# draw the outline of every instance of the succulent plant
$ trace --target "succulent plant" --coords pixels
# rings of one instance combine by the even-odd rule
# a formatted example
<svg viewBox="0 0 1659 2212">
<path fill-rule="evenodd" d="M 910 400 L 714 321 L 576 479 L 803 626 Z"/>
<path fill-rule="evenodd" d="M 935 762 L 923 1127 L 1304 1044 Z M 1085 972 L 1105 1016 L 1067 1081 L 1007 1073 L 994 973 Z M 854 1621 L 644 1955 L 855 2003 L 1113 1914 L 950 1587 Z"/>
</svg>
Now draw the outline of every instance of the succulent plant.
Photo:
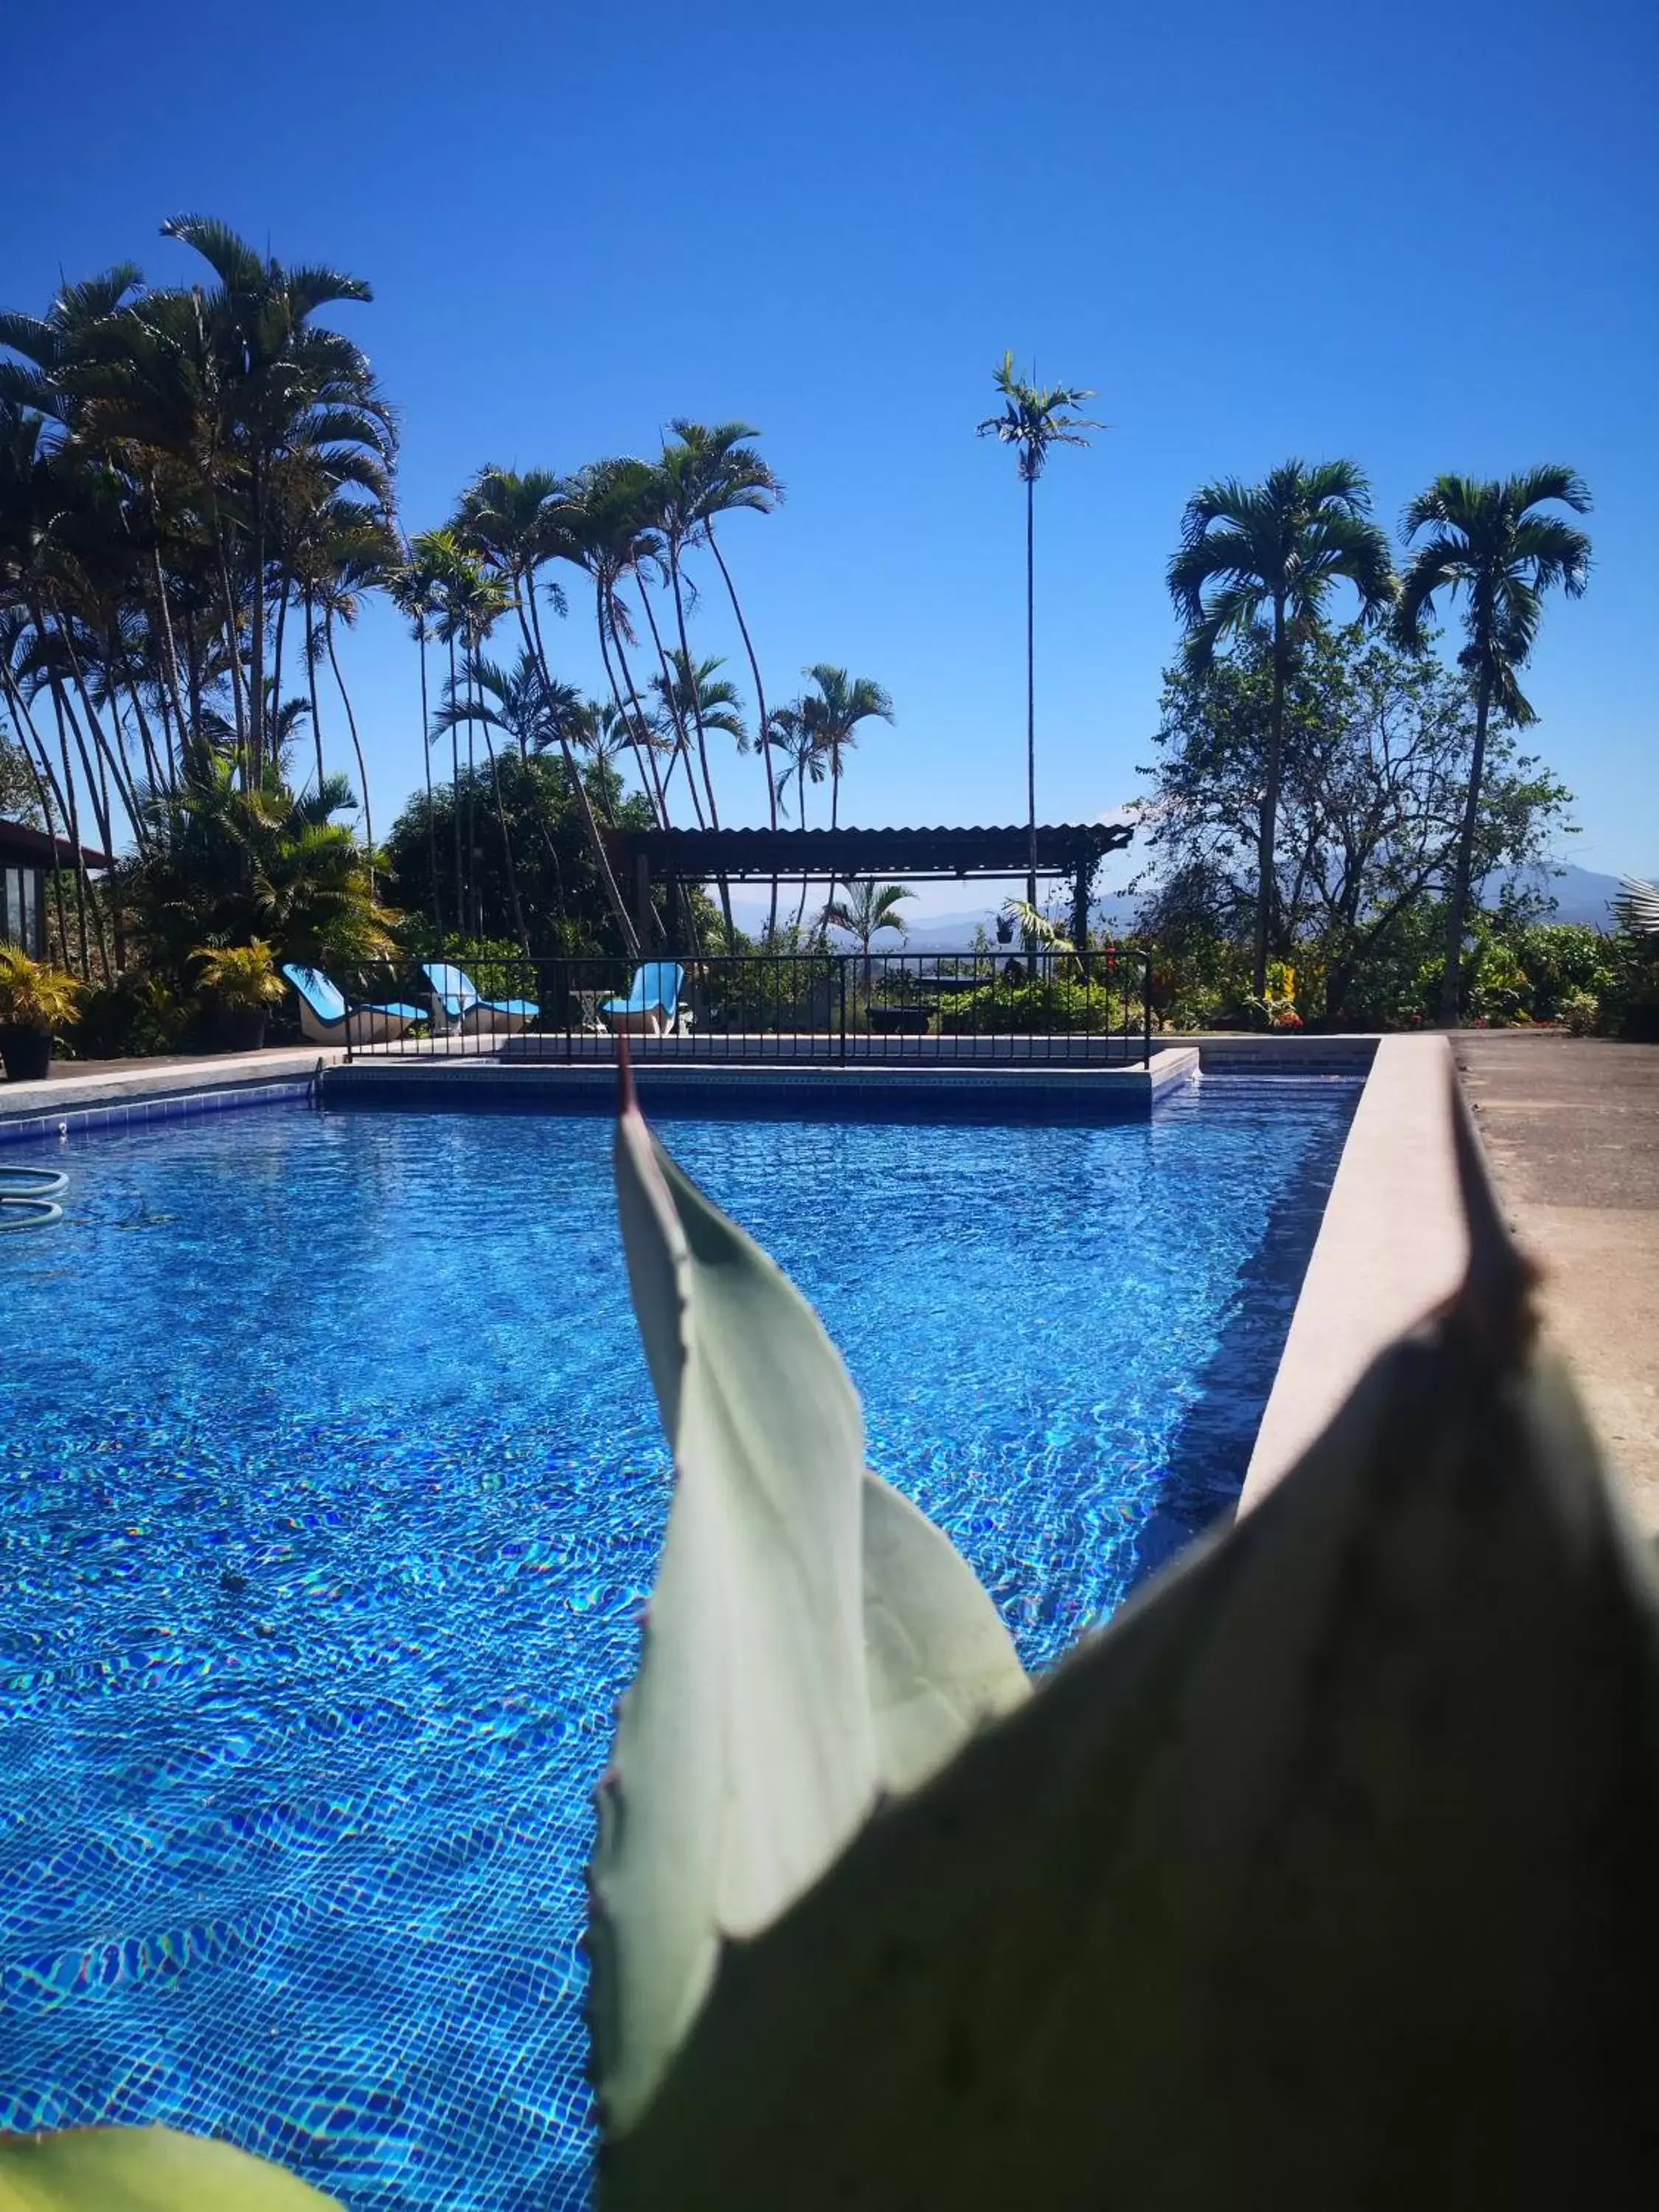
<svg viewBox="0 0 1659 2212">
<path fill-rule="evenodd" d="M 216 2139 L 195 2136 L 162 2127 L 111 2127 L 0 2138 L 0 2207 L 6 2212 L 308 2212 L 337 2206 L 337 2199 L 321 2195 L 285 2171 Z"/>
<path fill-rule="evenodd" d="M 680 1477 L 638 1679 L 623 1709 L 593 1869 L 595 2065 L 607 2134 L 599 2172 L 605 2209 L 1093 2208 L 1633 2205 L 1657 2201 L 1659 2138 L 1651 2123 L 1659 1961 L 1659 1614 L 1651 1558 L 1625 1525 L 1565 1376 L 1535 1348 L 1529 1270 L 1508 1242 L 1462 1109 L 1455 1107 L 1471 1255 L 1459 1295 L 1376 1360 L 1326 1432 L 1256 1510 L 1190 1554 L 988 1727 L 942 1731 L 920 1785 L 881 1797 L 861 1717 L 870 1654 L 857 1635 L 846 1471 L 857 1418 L 833 1353 L 785 1283 L 623 1115 L 617 1166 L 635 1300 Z M 951 1624 L 941 1614 L 921 1673 L 951 1674 Z M 913 1583 L 888 1595 L 907 1629 Z"/>
</svg>

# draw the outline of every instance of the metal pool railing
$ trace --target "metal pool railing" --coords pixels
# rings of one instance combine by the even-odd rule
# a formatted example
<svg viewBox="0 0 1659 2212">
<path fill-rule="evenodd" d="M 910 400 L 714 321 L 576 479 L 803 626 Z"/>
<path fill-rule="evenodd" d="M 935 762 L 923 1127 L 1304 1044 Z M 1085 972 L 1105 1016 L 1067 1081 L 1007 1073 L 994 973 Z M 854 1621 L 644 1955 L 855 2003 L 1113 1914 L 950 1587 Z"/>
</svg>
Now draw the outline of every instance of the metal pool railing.
<svg viewBox="0 0 1659 2212">
<path fill-rule="evenodd" d="M 641 1059 L 723 1064 L 915 1064 L 967 1067 L 1042 1064 L 1121 1066 L 1148 1060 L 1153 1039 L 1150 954 L 1139 946 L 1111 945 L 1083 954 L 1004 949 L 951 953 L 811 952 L 661 958 L 644 964 L 610 957 L 452 960 L 475 992 L 436 990 L 419 966 L 386 964 L 339 976 L 355 1006 L 400 1005 L 421 1009 L 422 1018 L 392 1036 L 385 1020 L 352 1023 L 352 1059 L 493 1057 L 510 1060 L 611 1060 L 617 1030 L 625 1027 Z"/>
</svg>

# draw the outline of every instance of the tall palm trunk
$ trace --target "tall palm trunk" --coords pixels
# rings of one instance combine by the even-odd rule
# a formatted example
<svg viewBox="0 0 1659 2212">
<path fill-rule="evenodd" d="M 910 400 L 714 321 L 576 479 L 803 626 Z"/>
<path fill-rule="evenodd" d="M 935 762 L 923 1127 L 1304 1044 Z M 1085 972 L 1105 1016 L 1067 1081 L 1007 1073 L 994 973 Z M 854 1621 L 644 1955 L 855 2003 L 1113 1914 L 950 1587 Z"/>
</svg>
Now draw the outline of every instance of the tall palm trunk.
<svg viewBox="0 0 1659 2212">
<path fill-rule="evenodd" d="M 648 743 L 648 725 L 629 667 L 622 636 L 613 620 L 612 629 L 617 656 L 653 779 L 657 778 L 654 755 Z M 695 958 L 701 956 L 695 914 L 685 885 L 676 879 L 675 886 L 687 934 L 688 948 Z M 659 778 L 655 787 L 664 828 L 671 828 L 665 788 Z"/>
<path fill-rule="evenodd" d="M 144 840 L 128 763 L 120 747 L 120 724 L 118 710 L 111 698 L 111 716 L 117 736 L 112 741 L 94 704 L 70 623 L 59 612 L 57 623 L 100 768 L 100 782 L 103 807 L 100 825 L 105 830 L 105 850 L 113 851 L 113 817 L 108 794 L 112 783 L 141 848 Z"/>
<path fill-rule="evenodd" d="M 83 854 L 83 842 L 75 779 L 71 766 L 60 683 L 53 671 L 50 684 L 64 775 L 63 787 L 70 841 L 73 850 L 80 949 L 83 979 L 90 982 L 94 976 L 88 926 L 88 909 L 97 913 L 92 901 Z M 107 963 L 108 949 L 105 942 L 101 915 L 97 915 L 100 950 Z"/>
<path fill-rule="evenodd" d="M 798 812 L 799 826 L 804 831 L 806 827 L 805 812 L 806 769 L 804 758 L 797 767 L 798 794 Z M 810 878 L 804 870 L 801 880 L 800 897 L 794 927 L 798 937 L 802 927 L 810 884 Z"/>
<path fill-rule="evenodd" d="M 320 795 L 325 781 L 325 764 L 316 678 L 317 651 L 314 633 L 313 602 L 311 588 L 307 584 L 303 593 L 304 619 L 304 646 L 313 738 L 318 792 Z"/>
<path fill-rule="evenodd" d="M 256 442 L 250 481 L 253 544 L 252 638 L 252 674 L 249 721 L 249 751 L 253 781 L 258 781 L 264 764 L 264 533 L 263 457 Z"/>
<path fill-rule="evenodd" d="M 706 729 L 701 705 L 701 686 L 693 671 L 690 655 L 678 568 L 677 548 L 671 538 L 669 549 L 671 580 L 675 606 L 682 666 L 687 672 L 702 774 L 708 797 L 710 824 L 717 830 L 720 828 L 708 757 Z M 729 878 L 722 870 L 716 877 L 729 955 L 736 952 L 736 935 L 731 902 Z M 665 679 L 670 675 L 642 582 L 641 595 L 658 647 L 659 659 L 665 659 Z M 770 771 L 762 751 L 769 788 Z M 684 723 L 677 706 L 676 721 Z"/>
<path fill-rule="evenodd" d="M 418 633 L 422 713 L 422 758 L 425 784 L 434 927 L 441 949 L 443 944 L 444 936 L 439 876 L 434 792 L 430 761 L 431 740 L 427 664 L 427 637 L 422 617 Z"/>
<path fill-rule="evenodd" d="M 453 717 L 450 723 L 452 757 L 452 822 L 454 848 L 457 934 L 465 935 L 466 927 L 465 874 L 464 865 L 461 821 L 461 789 L 459 781 L 459 731 Z M 449 666 L 448 696 L 453 708 L 456 695 L 457 674 L 454 636 L 453 633 L 447 640 Z"/>
<path fill-rule="evenodd" d="M 1034 552 L 1034 477 L 1027 475 L 1026 574 L 1028 811 L 1029 841 L 1027 904 L 1034 909 L 1036 902 L 1037 851 L 1035 771 Z"/>
<path fill-rule="evenodd" d="M 514 931 L 526 962 L 532 957 L 520 899 L 513 845 L 501 787 L 497 759 L 490 728 L 487 721 L 482 724 L 490 770 L 497 820 L 502 838 L 504 859 L 510 910 Z"/>
<path fill-rule="evenodd" d="M 612 870 L 610 859 L 573 747 L 561 727 L 557 738 L 595 865 L 623 939 L 625 951 L 630 959 L 636 957 L 640 947 L 637 933 Z M 550 693 L 552 680 L 544 650 L 532 586 L 526 592 L 529 609 L 528 625 L 522 605 L 520 610 L 520 623 L 532 646 L 545 693 Z"/>
<path fill-rule="evenodd" d="M 1284 709 L 1287 687 L 1289 652 L 1285 626 L 1285 599 L 1282 594 L 1274 596 L 1273 667 L 1267 756 L 1259 817 L 1258 846 L 1259 870 L 1254 948 L 1254 994 L 1258 1000 L 1265 1000 L 1275 884 L 1276 826 L 1282 775 Z"/>
<path fill-rule="evenodd" d="M 165 653 L 163 663 L 172 696 L 173 713 L 179 726 L 180 759 L 189 726 L 185 714 L 170 605 L 158 546 L 151 549 L 152 575 L 161 616 Z M 169 787 L 177 790 L 177 775 L 170 761 Z"/>
<path fill-rule="evenodd" d="M 715 536 L 711 518 L 703 524 L 705 537 L 726 586 L 750 665 L 756 693 L 758 731 L 762 739 L 760 749 L 767 786 L 769 826 L 775 834 L 778 828 L 776 793 L 771 775 L 765 738 L 769 725 L 759 664 L 735 588 Z M 775 869 L 771 877 L 768 932 L 775 933 L 780 878 Z"/>
<path fill-rule="evenodd" d="M 646 722 L 633 683 L 614 617 L 607 623 L 605 592 L 602 588 L 598 597 L 598 623 L 602 656 L 617 708 L 629 732 L 629 740 L 647 794 L 653 798 L 660 827 L 672 827 L 665 793 L 650 744 Z M 623 667 L 634 713 L 631 716 L 618 682 L 608 645 L 611 638 L 616 641 L 618 660 Z"/>
<path fill-rule="evenodd" d="M 281 727 L 282 696 L 282 677 L 286 617 L 289 601 L 288 578 L 284 575 L 279 593 L 272 653 L 272 672 L 270 689 L 272 711 L 272 750 L 274 758 Z"/>
<path fill-rule="evenodd" d="M 678 684 L 658 629 L 643 580 L 639 580 L 641 602 L 653 639 L 664 687 L 665 698 L 675 736 L 674 755 L 662 782 L 665 799 L 676 766 L 683 766 L 697 828 L 709 827 L 710 815 L 707 815 L 692 766 L 692 745 L 679 700 Z M 714 826 L 719 827 L 717 814 L 712 816 Z M 714 805 L 711 787 L 709 793 L 709 807 Z"/>
<path fill-rule="evenodd" d="M 1492 675 L 1489 663 L 1483 658 L 1477 697 L 1476 734 L 1458 840 L 1449 905 L 1439 1017 L 1443 1027 L 1455 1027 L 1461 1018 L 1461 967 L 1472 871 L 1473 850 L 1483 774 L 1492 693 Z"/>
<path fill-rule="evenodd" d="M 240 626 L 227 556 L 219 527 L 216 501 L 213 511 L 213 524 L 233 699 L 233 709 L 238 751 L 242 763 L 245 782 L 250 780 L 251 754 L 240 649 Z"/>
<path fill-rule="evenodd" d="M 332 672 L 342 701 L 360 775 L 370 896 L 375 896 L 375 848 L 367 767 L 349 697 L 341 673 L 335 648 L 332 615 L 325 613 L 324 629 L 325 641 Z"/>
</svg>

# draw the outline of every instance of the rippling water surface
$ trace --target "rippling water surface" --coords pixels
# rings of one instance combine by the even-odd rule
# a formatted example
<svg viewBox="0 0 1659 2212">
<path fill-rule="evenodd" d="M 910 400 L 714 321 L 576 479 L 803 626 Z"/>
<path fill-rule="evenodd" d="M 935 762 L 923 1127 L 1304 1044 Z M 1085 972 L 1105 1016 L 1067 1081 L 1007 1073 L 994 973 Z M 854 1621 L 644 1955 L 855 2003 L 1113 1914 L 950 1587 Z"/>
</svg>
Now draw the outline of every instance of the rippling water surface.
<svg viewBox="0 0 1659 2212">
<path fill-rule="evenodd" d="M 294 2166 L 359 2212 L 501 2212 L 585 2202 L 588 2167 L 579 1950 L 589 1810 L 667 1508 L 667 1468 L 634 1333 L 613 1216 L 607 1124 L 586 1118 L 319 1115 L 296 1109 L 245 1113 L 63 1147 L 72 1182 L 61 1225 L 0 1239 L 0 2129 L 155 2118 L 220 2132 Z M 676 1121 L 664 1133 L 682 1164 L 775 1255 L 817 1304 L 865 1395 L 872 1461 L 952 1534 L 993 1593 L 1029 1664 L 1042 1667 L 1236 1493 L 1353 1102 L 1349 1085 L 1211 1083 L 1140 1125 L 1087 1128 Z"/>
</svg>

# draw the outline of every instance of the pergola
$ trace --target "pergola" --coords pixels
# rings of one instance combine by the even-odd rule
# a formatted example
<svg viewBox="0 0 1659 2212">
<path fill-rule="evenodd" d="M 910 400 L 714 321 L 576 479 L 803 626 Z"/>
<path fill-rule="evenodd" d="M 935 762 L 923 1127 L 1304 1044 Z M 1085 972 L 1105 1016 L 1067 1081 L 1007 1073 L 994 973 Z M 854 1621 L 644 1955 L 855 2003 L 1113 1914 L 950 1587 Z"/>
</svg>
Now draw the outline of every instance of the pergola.
<svg viewBox="0 0 1659 2212">
<path fill-rule="evenodd" d="M 642 942 L 651 931 L 653 887 L 665 884 L 671 933 L 678 928 L 678 886 L 724 877 L 728 882 L 773 878 L 845 883 L 879 877 L 890 880 L 967 880 L 1023 878 L 1031 873 L 1032 831 L 1022 826 L 910 828 L 611 830 L 603 833 L 618 884 L 631 895 Z M 1133 832 L 1129 823 L 1041 824 L 1035 832 L 1037 878 L 1071 880 L 1074 933 L 1079 934 L 1095 871 L 1102 859 L 1128 846 Z"/>
</svg>

